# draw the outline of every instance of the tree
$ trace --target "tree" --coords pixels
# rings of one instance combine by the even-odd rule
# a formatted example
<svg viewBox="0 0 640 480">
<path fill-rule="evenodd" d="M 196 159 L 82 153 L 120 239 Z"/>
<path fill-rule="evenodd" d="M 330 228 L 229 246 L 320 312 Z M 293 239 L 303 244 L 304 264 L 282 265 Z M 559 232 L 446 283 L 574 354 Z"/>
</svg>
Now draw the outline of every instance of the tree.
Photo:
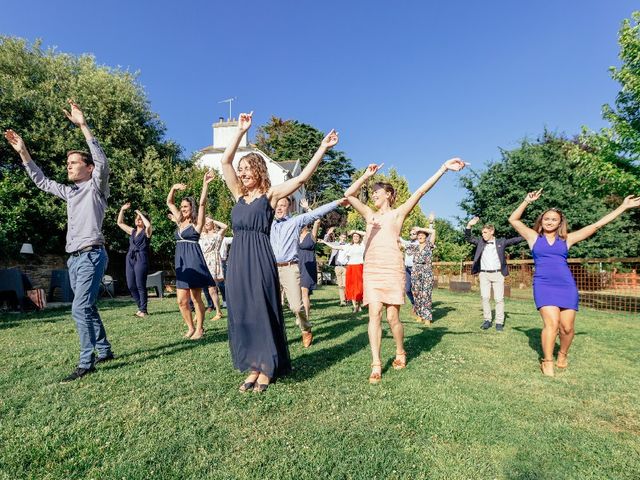
<svg viewBox="0 0 640 480">
<path fill-rule="evenodd" d="M 473 250 L 473 246 L 464 240 L 462 229 L 456 229 L 451 222 L 445 219 L 436 219 L 434 225 L 436 232 L 436 248 L 434 252 L 434 256 L 437 261 L 449 261 L 461 262 L 468 258 Z"/>
<path fill-rule="evenodd" d="M 570 151 L 570 156 L 581 172 L 581 182 L 585 187 L 606 194 L 616 194 L 621 196 L 640 191 L 640 11 L 632 13 L 632 19 L 625 19 L 619 33 L 619 38 L 621 67 L 610 69 L 612 78 L 620 83 L 621 89 L 616 98 L 614 106 L 603 105 L 603 116 L 611 126 L 594 133 L 585 127 Z"/>
<path fill-rule="evenodd" d="M 276 161 L 299 160 L 303 169 L 318 148 L 325 134 L 314 127 L 294 120 L 286 120 L 273 116 L 269 122 L 259 128 L 256 137 L 256 145 Z M 331 149 L 327 153 L 316 172 L 305 186 L 307 196 L 310 204 L 322 204 L 342 197 L 345 190 L 350 184 L 354 169 L 350 160 L 339 150 Z"/>
<path fill-rule="evenodd" d="M 526 210 L 526 222 L 532 227 L 537 215 L 552 207 L 561 209 L 567 217 L 570 230 L 576 230 L 594 222 L 620 204 L 622 197 L 614 195 L 605 196 L 583 188 L 581 173 L 575 170 L 569 155 L 572 145 L 567 139 L 545 132 L 541 138 L 534 142 L 524 140 L 519 148 L 509 151 L 502 151 L 502 159 L 492 164 L 482 173 L 472 171 L 461 178 L 461 184 L 468 191 L 460 206 L 471 216 L 479 216 L 482 222 L 494 224 L 496 228 L 496 235 L 509 237 L 515 235 L 508 223 L 508 217 L 529 191 L 543 187 L 543 198 Z M 620 257 L 640 255 L 640 237 L 637 232 L 640 225 L 637 211 L 627 213 L 589 239 L 572 247 L 571 257 Z M 529 252 L 525 243 L 511 248 L 518 253 Z"/>
<path fill-rule="evenodd" d="M 66 184 L 66 150 L 87 148 L 81 133 L 70 124 L 61 111 L 67 98 L 73 98 L 82 107 L 93 131 L 109 158 L 111 171 L 110 182 L 111 195 L 103 229 L 110 249 L 125 250 L 128 241 L 116 225 L 117 212 L 123 203 L 130 200 L 134 207 L 150 213 L 156 234 L 151 245 L 163 254 L 170 254 L 164 238 L 171 238 L 172 229 L 167 231 L 163 220 L 166 215 L 165 199 L 169 186 L 189 171 L 190 165 L 181 156 L 181 149 L 176 143 L 164 139 L 165 128 L 156 114 L 151 111 L 143 90 L 137 82 L 135 74 L 97 65 L 94 58 L 88 55 L 74 56 L 41 49 L 40 41 L 30 45 L 24 40 L 3 36 L 0 40 L 0 130 L 14 129 L 24 138 L 32 156 L 48 177 Z M 0 158 L 5 159 L 0 166 L 0 206 L 5 220 L 0 224 L 0 254 L 6 256 L 16 252 L 19 244 L 28 239 L 41 252 L 64 250 L 66 225 L 66 207 L 62 201 L 37 189 L 25 173 L 18 158 L 5 141 L 0 143 Z"/>
</svg>

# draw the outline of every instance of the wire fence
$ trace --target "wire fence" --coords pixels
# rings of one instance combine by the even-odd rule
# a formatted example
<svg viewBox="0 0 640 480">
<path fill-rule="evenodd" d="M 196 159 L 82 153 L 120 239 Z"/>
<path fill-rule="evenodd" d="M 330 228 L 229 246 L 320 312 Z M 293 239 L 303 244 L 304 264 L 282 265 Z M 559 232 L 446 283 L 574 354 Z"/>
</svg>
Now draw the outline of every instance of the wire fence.
<svg viewBox="0 0 640 480">
<path fill-rule="evenodd" d="M 612 258 L 568 259 L 569 266 L 578 286 L 581 306 L 606 311 L 624 312 L 631 314 L 640 314 L 640 257 L 633 258 Z M 472 262 L 466 262 L 434 262 L 433 269 L 438 288 L 448 288 L 458 292 L 479 291 L 478 276 L 471 274 Z M 516 298 L 533 299 L 532 285 L 534 269 L 533 260 L 507 260 L 510 276 L 505 278 L 505 296 Z"/>
</svg>

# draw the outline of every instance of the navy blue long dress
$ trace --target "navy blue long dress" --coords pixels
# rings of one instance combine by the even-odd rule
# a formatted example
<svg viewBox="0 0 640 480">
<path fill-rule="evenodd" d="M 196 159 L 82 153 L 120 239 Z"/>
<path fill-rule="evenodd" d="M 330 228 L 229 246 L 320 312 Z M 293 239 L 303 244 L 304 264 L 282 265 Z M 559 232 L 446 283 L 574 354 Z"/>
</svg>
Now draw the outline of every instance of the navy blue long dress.
<svg viewBox="0 0 640 480">
<path fill-rule="evenodd" d="M 291 364 L 285 330 L 282 308 L 280 301 L 280 287 L 275 257 L 270 242 L 269 237 L 274 210 L 264 194 L 248 204 L 242 196 L 232 209 L 231 216 L 233 232 L 233 246 L 229 255 L 227 266 L 226 288 L 228 316 L 228 331 L 231 354 L 234 367 L 241 371 L 254 370 L 259 371 L 272 378 L 284 375 L 291 370 Z"/>
<path fill-rule="evenodd" d="M 202 250 L 198 242 L 200 235 L 192 224 L 190 224 L 180 232 L 180 228 L 175 232 L 176 244 L 175 265 L 176 277 L 176 288 L 182 289 L 197 288 L 206 288 L 215 284 L 207 266 Z"/>
<path fill-rule="evenodd" d="M 300 283 L 301 287 L 305 287 L 311 291 L 315 289 L 317 285 L 317 262 L 315 252 L 316 243 L 313 239 L 312 235 L 308 233 L 301 242 L 298 242 L 298 258 L 300 274 Z"/>
<path fill-rule="evenodd" d="M 135 227 L 130 235 L 129 248 L 126 257 L 126 275 L 127 285 L 138 307 L 139 312 L 147 313 L 147 294 L 146 281 L 148 272 L 150 239 L 143 228 L 139 233 Z"/>
</svg>

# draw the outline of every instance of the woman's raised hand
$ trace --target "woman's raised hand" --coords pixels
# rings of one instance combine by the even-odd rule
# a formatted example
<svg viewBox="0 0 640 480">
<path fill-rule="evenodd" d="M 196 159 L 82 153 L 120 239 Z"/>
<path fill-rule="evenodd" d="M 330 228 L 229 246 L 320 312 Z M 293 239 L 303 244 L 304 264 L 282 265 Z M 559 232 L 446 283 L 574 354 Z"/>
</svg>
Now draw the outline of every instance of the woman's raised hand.
<svg viewBox="0 0 640 480">
<path fill-rule="evenodd" d="M 623 200 L 622 205 L 625 209 L 635 208 L 640 207 L 640 196 L 629 195 Z"/>
<path fill-rule="evenodd" d="M 525 198 L 525 201 L 530 204 L 539 198 L 540 198 L 543 189 L 542 188 L 536 191 L 529 192 Z"/>
<path fill-rule="evenodd" d="M 121 210 L 123 211 L 129 209 L 131 206 L 131 204 L 132 203 L 128 202 L 123 205 L 122 204 Z"/>
<path fill-rule="evenodd" d="M 181 190 L 181 191 L 186 189 L 186 185 L 182 183 L 176 183 L 178 184 L 174 184 L 172 187 L 173 190 Z"/>
<path fill-rule="evenodd" d="M 459 171 L 463 169 L 467 164 L 461 159 L 457 157 L 445 161 L 443 165 L 447 170 L 455 171 Z"/>
<path fill-rule="evenodd" d="M 244 133 L 244 132 L 248 131 L 251 126 L 252 122 L 252 119 L 253 111 L 249 112 L 251 113 L 242 113 L 239 115 L 238 126 L 240 131 Z"/>
<path fill-rule="evenodd" d="M 204 183 L 208 185 L 210 182 L 214 180 L 216 176 L 214 171 L 210 169 L 210 170 L 207 171 L 204 176 Z"/>
<path fill-rule="evenodd" d="M 383 163 L 378 165 L 376 164 L 370 164 L 365 170 L 363 174 L 363 178 L 367 179 L 371 177 L 381 169 L 384 164 L 385 163 Z"/>
<path fill-rule="evenodd" d="M 336 132 L 333 128 L 324 138 L 322 141 L 321 145 L 326 148 L 331 148 L 337 144 L 339 140 L 338 132 Z"/>
</svg>

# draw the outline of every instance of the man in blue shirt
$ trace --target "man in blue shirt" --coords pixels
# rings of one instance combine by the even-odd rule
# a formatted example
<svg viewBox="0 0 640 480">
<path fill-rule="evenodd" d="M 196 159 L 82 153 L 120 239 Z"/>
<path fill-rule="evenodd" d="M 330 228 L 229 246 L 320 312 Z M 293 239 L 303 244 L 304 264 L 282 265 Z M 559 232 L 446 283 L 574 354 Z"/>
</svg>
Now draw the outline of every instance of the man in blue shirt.
<svg viewBox="0 0 640 480">
<path fill-rule="evenodd" d="M 301 230 L 304 226 L 315 221 L 336 208 L 341 204 L 345 204 L 346 200 L 342 199 L 329 203 L 310 211 L 293 217 L 288 216 L 292 202 L 290 198 L 286 197 L 279 200 L 276 205 L 275 216 L 270 235 L 270 242 L 274 252 L 277 264 L 280 282 L 290 307 L 296 317 L 296 323 L 302 331 L 302 338 L 304 347 L 310 347 L 313 338 L 309 321 L 303 308 L 301 291 L 297 249 Z"/>
</svg>

